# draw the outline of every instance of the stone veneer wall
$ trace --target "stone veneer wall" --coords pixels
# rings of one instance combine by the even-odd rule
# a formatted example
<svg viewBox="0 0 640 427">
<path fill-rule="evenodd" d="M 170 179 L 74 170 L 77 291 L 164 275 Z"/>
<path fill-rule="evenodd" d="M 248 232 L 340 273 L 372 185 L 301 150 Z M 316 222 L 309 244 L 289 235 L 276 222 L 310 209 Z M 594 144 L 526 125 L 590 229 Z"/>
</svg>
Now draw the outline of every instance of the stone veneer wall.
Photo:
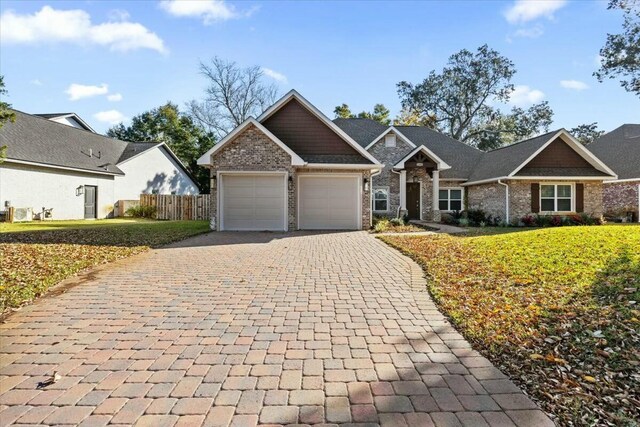
<svg viewBox="0 0 640 427">
<path fill-rule="evenodd" d="M 324 173 L 328 172 L 343 173 L 361 173 L 364 178 L 370 179 L 370 170 L 302 169 L 297 169 L 291 165 L 291 157 L 252 124 L 218 152 L 212 156 L 211 176 L 216 176 L 217 172 L 232 171 L 276 171 L 287 172 L 293 179 L 288 185 L 288 224 L 289 230 L 297 230 L 297 173 Z M 365 192 L 363 188 L 362 211 L 362 229 L 369 229 L 371 216 L 370 191 Z M 217 184 L 211 191 L 211 214 L 215 222 L 215 229 L 219 231 L 217 208 Z"/>
<path fill-rule="evenodd" d="M 635 212 L 637 218 L 638 214 L 640 195 L 639 193 L 640 179 L 622 183 L 605 183 L 603 186 L 603 198 L 604 212 L 615 212 L 620 211 L 631 212 Z"/>
<path fill-rule="evenodd" d="M 385 212 L 376 211 L 374 214 L 395 217 L 400 203 L 400 191 L 399 186 L 400 178 L 399 174 L 392 172 L 393 166 L 410 152 L 413 149 L 399 137 L 396 137 L 396 147 L 385 147 L 384 137 L 368 150 L 372 156 L 385 166 L 379 175 L 373 177 L 373 187 L 389 187 L 389 209 Z"/>
</svg>

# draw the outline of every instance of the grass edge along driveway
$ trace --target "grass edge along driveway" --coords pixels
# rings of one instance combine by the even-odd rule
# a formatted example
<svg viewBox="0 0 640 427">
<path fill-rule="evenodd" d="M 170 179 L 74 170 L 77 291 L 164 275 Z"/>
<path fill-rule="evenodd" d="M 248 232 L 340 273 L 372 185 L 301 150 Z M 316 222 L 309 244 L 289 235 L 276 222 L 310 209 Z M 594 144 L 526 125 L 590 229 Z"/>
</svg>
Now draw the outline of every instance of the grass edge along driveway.
<svg viewBox="0 0 640 427">
<path fill-rule="evenodd" d="M 583 226 L 520 231 L 506 230 L 509 234 L 460 236 L 384 236 L 380 239 L 410 256 L 421 264 L 428 278 L 429 290 L 441 309 L 474 345 L 540 402 L 544 410 L 557 416 L 560 425 L 634 425 L 640 417 L 640 311 L 640 230 L 640 226 Z"/>
<path fill-rule="evenodd" d="M 0 257 L 2 261 L 0 269 L 0 314 L 29 302 L 46 292 L 52 286 L 88 268 L 107 263 L 146 251 L 153 247 L 157 247 L 209 231 L 208 221 L 183 221 L 115 220 L 91 221 L 58 221 L 15 224 L 0 224 Z"/>
</svg>

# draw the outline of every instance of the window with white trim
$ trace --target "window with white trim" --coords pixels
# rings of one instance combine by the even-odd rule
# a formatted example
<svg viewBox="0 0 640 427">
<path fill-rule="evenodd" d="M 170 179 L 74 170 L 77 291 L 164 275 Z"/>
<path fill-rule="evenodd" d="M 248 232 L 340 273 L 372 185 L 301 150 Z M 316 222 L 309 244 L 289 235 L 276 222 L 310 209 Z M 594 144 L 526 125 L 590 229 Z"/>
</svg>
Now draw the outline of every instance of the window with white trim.
<svg viewBox="0 0 640 427">
<path fill-rule="evenodd" d="M 573 211 L 573 201 L 574 193 L 572 184 L 540 184 L 540 210 L 544 212 L 568 212 Z"/>
<path fill-rule="evenodd" d="M 388 211 L 389 205 L 389 192 L 388 188 L 385 187 L 381 188 L 374 188 L 374 211 Z"/>
<path fill-rule="evenodd" d="M 395 148 L 396 146 L 396 135 L 392 133 L 385 135 L 385 147 L 390 148 Z"/>
<path fill-rule="evenodd" d="M 444 211 L 461 211 L 463 208 L 463 188 L 443 188 L 439 190 L 439 210 Z"/>
</svg>

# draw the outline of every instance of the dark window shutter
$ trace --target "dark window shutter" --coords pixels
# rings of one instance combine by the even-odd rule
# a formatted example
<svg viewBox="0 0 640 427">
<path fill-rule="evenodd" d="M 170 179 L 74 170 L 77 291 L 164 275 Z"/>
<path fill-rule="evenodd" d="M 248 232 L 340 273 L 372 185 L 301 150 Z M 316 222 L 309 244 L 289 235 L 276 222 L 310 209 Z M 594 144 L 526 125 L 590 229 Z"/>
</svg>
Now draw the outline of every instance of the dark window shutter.
<svg viewBox="0 0 640 427">
<path fill-rule="evenodd" d="M 576 189 L 576 198 L 575 202 L 576 212 L 584 212 L 584 184 L 581 183 L 577 183 L 575 187 Z"/>
<path fill-rule="evenodd" d="M 539 184 L 537 183 L 532 183 L 531 186 L 531 211 L 534 213 L 539 213 L 540 211 L 540 195 L 539 190 L 540 192 Z"/>
</svg>

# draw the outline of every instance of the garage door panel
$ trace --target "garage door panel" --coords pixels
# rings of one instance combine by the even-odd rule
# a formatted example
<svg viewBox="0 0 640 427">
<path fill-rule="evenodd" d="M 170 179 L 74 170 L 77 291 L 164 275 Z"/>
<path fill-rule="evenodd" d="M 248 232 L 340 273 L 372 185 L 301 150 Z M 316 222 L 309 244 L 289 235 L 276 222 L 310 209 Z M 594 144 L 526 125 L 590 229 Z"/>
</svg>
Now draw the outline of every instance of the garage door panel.
<svg viewBox="0 0 640 427">
<path fill-rule="evenodd" d="M 356 176 L 312 176 L 305 177 L 301 175 L 299 193 L 299 226 L 303 229 L 358 229 L 359 217 L 360 195 L 359 189 L 360 179 Z"/>
<path fill-rule="evenodd" d="M 222 192 L 221 196 L 222 228 L 226 230 L 285 230 L 286 209 L 285 205 L 286 195 L 284 175 L 235 174 L 222 177 Z"/>
</svg>

